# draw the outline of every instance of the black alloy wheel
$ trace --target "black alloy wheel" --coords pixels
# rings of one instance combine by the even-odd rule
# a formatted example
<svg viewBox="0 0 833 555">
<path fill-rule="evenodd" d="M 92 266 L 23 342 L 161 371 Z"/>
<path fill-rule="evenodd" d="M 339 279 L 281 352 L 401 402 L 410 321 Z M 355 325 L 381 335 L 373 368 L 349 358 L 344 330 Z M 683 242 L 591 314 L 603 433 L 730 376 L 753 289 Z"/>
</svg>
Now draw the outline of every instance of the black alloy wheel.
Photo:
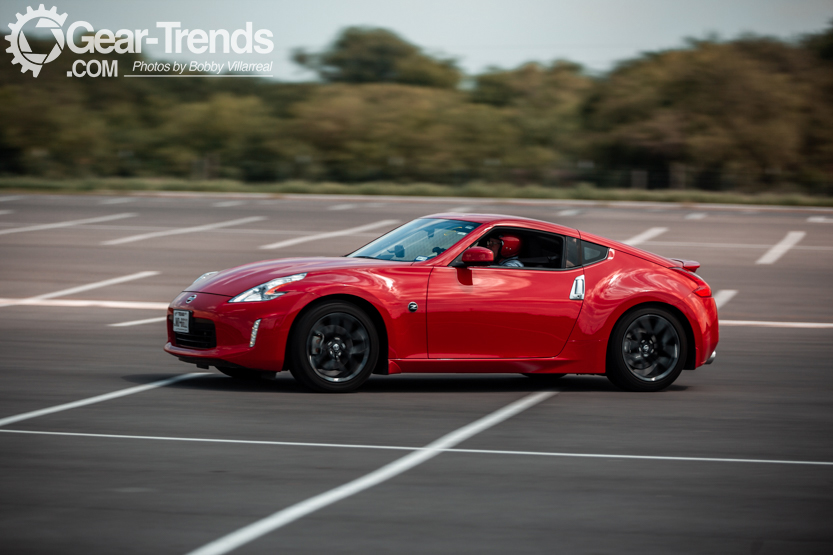
<svg viewBox="0 0 833 555">
<path fill-rule="evenodd" d="M 685 363 L 688 347 L 684 330 L 678 319 L 666 309 L 651 307 L 637 310 L 627 314 L 616 324 L 609 343 L 607 357 L 607 376 L 614 385 L 628 391 L 659 391 L 671 385 L 680 374 Z"/>
<path fill-rule="evenodd" d="M 349 303 L 341 302 L 330 302 L 319 306 L 304 314 L 293 328 L 289 361 L 291 374 L 306 387 L 319 392 L 347 392 L 355 390 L 364 383 L 373 371 L 378 359 L 379 343 L 377 331 L 372 321 L 361 309 Z"/>
</svg>

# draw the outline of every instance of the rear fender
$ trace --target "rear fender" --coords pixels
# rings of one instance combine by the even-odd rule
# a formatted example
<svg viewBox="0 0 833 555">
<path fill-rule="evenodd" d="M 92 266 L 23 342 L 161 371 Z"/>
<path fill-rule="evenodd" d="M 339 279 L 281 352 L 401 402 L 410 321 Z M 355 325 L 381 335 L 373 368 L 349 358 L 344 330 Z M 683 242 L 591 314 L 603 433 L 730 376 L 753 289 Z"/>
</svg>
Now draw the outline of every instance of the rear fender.
<svg viewBox="0 0 833 555">
<path fill-rule="evenodd" d="M 695 359 L 687 361 L 686 367 L 702 364 L 703 330 L 699 322 L 704 318 L 709 319 L 707 305 L 712 299 L 703 299 L 693 294 L 690 282 L 672 270 L 626 253 L 617 252 L 615 257 L 585 267 L 585 298 L 583 308 L 571 336 L 570 341 L 597 341 L 606 346 L 616 322 L 627 312 L 641 305 L 656 304 L 667 306 L 681 318 L 683 324 L 691 334 L 688 338 L 694 347 L 691 351 Z"/>
</svg>

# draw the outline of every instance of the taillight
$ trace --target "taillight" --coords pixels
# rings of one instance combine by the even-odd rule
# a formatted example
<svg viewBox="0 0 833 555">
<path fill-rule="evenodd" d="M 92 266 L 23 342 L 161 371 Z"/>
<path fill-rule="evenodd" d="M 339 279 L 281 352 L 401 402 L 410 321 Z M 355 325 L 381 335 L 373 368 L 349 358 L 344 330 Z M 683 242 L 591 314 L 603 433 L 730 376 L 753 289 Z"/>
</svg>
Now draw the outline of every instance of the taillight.
<svg viewBox="0 0 833 555">
<path fill-rule="evenodd" d="M 676 267 L 671 269 L 676 271 L 684 276 L 696 284 L 696 288 L 692 292 L 701 297 L 712 297 L 712 292 L 710 286 L 701 278 L 697 275 L 682 268 Z"/>
</svg>

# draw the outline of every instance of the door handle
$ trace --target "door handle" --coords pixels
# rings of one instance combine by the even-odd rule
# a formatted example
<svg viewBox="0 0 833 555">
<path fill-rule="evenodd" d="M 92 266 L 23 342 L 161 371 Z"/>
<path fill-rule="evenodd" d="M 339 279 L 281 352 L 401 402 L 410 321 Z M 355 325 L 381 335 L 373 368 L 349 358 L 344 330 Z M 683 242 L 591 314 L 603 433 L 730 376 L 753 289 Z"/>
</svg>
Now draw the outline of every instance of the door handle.
<svg viewBox="0 0 833 555">
<path fill-rule="evenodd" d="M 570 300 L 583 300 L 585 292 L 585 279 L 583 275 L 575 277 L 569 297 Z"/>
</svg>

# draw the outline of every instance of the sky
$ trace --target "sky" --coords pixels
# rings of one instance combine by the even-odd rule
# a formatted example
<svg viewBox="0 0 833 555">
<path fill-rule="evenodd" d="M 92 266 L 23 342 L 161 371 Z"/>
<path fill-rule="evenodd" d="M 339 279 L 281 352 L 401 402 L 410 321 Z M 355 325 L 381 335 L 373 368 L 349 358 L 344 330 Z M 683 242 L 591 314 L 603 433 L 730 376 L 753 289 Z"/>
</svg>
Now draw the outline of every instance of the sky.
<svg viewBox="0 0 833 555">
<path fill-rule="evenodd" d="M 58 0 L 46 3 L 47 10 L 56 4 L 59 13 L 68 13 L 67 24 L 84 19 L 97 29 L 147 29 L 163 38 L 164 32 L 155 25 L 161 21 L 178 21 L 187 29 L 226 29 L 230 33 L 252 21 L 254 30 L 267 29 L 273 33 L 274 50 L 268 54 L 165 54 L 161 45 L 146 48 L 145 53 L 155 59 L 185 62 L 227 61 L 273 62 L 271 74 L 278 80 L 299 81 L 315 79 L 313 74 L 290 61 L 291 49 L 302 47 L 315 52 L 329 45 L 344 27 L 359 25 L 387 28 L 432 54 L 455 58 L 467 74 L 479 73 L 490 67 L 513 68 L 529 61 L 550 62 L 558 58 L 578 62 L 595 72 L 602 72 L 642 52 L 681 47 L 687 37 L 703 38 L 713 34 L 727 40 L 747 32 L 790 39 L 827 28 L 833 20 L 833 0 L 417 0 L 239 0 L 228 2 L 212 0 L 150 0 L 127 2 L 108 0 Z M 26 13 L 27 6 L 39 6 L 27 0 L 4 0 L 0 6 L 0 24 L 8 34 L 7 22 L 15 22 L 15 13 Z"/>
</svg>

